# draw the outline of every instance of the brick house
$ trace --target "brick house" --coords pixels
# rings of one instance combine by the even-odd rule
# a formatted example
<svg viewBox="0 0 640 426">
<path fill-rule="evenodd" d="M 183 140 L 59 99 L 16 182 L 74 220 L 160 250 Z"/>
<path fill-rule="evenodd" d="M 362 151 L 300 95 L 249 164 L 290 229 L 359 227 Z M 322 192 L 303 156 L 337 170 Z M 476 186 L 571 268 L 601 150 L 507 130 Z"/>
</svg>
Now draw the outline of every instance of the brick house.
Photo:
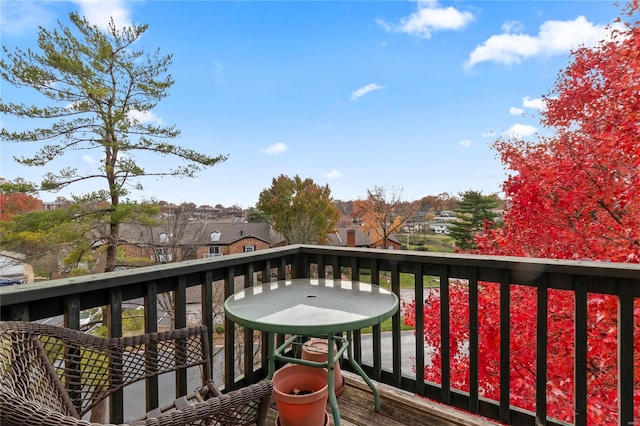
<svg viewBox="0 0 640 426">
<path fill-rule="evenodd" d="M 347 228 L 336 228 L 335 231 L 328 235 L 328 244 L 332 246 L 347 247 L 382 248 L 383 240 L 375 240 L 371 238 L 370 234 L 362 232 L 359 228 L 353 227 Z M 387 249 L 401 249 L 401 244 L 397 239 L 395 235 L 390 235 L 387 240 Z"/>
<path fill-rule="evenodd" d="M 129 257 L 146 258 L 158 263 L 176 262 L 186 260 L 200 259 L 266 249 L 272 247 L 272 238 L 277 237 L 272 232 L 269 223 L 246 223 L 240 220 L 234 221 L 212 221 L 190 220 L 183 223 L 170 225 L 164 224 L 152 227 L 146 227 L 128 224 L 121 225 L 120 238 L 121 246 Z"/>
<path fill-rule="evenodd" d="M 207 223 L 200 239 L 201 243 L 196 250 L 196 258 L 206 258 L 218 256 L 248 252 L 270 248 L 272 246 L 270 225 L 266 223 L 222 223 L 211 222 Z"/>
</svg>

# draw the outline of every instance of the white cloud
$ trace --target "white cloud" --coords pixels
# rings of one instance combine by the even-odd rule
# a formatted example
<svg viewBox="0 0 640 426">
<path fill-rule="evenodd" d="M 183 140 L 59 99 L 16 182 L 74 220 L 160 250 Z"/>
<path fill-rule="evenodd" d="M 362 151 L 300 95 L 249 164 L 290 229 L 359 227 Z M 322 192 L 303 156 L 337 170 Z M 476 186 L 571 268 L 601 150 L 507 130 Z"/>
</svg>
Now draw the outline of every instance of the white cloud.
<svg viewBox="0 0 640 426">
<path fill-rule="evenodd" d="M 0 17 L 0 29 L 4 33 L 16 35 L 28 32 L 35 32 L 40 25 L 46 25 L 55 20 L 55 15 L 42 6 L 43 3 L 39 1 L 2 1 Z"/>
<path fill-rule="evenodd" d="M 37 31 L 39 26 L 48 27 L 55 23 L 56 15 L 45 7 L 47 2 L 27 0 L 20 1 L 2 1 L 2 12 L 0 16 L 0 27 L 3 33 L 18 35 L 22 33 Z M 108 25 L 112 16 L 118 28 L 131 24 L 130 10 L 128 9 L 124 0 L 72 0 L 78 7 L 79 16 L 84 16 L 91 23 L 104 30 L 108 29 Z"/>
<path fill-rule="evenodd" d="M 523 97 L 523 106 L 526 108 L 530 108 L 537 109 L 541 111 L 547 110 L 546 109 L 546 102 L 544 99 L 540 98 L 532 99 L 527 96 Z"/>
<path fill-rule="evenodd" d="M 128 114 L 129 117 L 138 121 L 143 124 L 148 123 L 152 123 L 158 125 L 162 125 L 163 121 L 160 117 L 156 116 L 152 111 L 147 111 L 131 110 Z"/>
<path fill-rule="evenodd" d="M 365 86 L 354 91 L 351 95 L 351 101 L 354 101 L 363 96 L 375 90 L 379 90 L 383 88 L 384 87 L 375 83 L 373 83 Z"/>
<path fill-rule="evenodd" d="M 533 36 L 520 33 L 510 33 L 515 27 L 509 23 L 503 25 L 503 30 L 508 31 L 502 34 L 492 36 L 472 51 L 464 67 L 470 68 L 479 63 L 490 61 L 505 64 L 519 64 L 524 59 L 536 56 L 548 56 L 565 53 L 581 46 L 594 46 L 597 42 L 606 38 L 610 30 L 603 25 L 590 23 L 584 16 L 579 16 L 573 21 L 546 21 L 540 26 L 538 35 Z"/>
<path fill-rule="evenodd" d="M 471 140 L 467 139 L 459 141 L 459 145 L 462 147 L 466 148 L 471 146 L 472 142 Z"/>
<path fill-rule="evenodd" d="M 73 0 L 73 2 L 79 6 L 79 15 L 84 17 L 91 23 L 104 30 L 108 29 L 109 23 L 112 17 L 117 29 L 127 25 L 131 25 L 130 11 L 126 6 L 124 1 L 120 0 L 111 0 L 107 1 L 101 0 Z"/>
<path fill-rule="evenodd" d="M 342 173 L 337 170 L 334 169 L 325 175 L 325 178 L 330 179 L 337 179 L 342 177 L 343 176 Z"/>
<path fill-rule="evenodd" d="M 523 32 L 524 26 L 521 22 L 517 21 L 513 20 L 515 21 L 508 21 L 504 23 L 501 27 L 502 31 L 505 33 Z"/>
<path fill-rule="evenodd" d="M 391 31 L 400 32 L 427 38 L 431 37 L 432 32 L 446 30 L 457 30 L 462 28 L 475 19 L 472 13 L 458 10 L 453 7 L 441 7 L 437 1 L 419 1 L 417 11 L 404 18 L 397 24 L 390 24 L 383 20 L 379 19 L 376 22 L 387 31 Z"/>
<path fill-rule="evenodd" d="M 516 138 L 521 138 L 535 134 L 537 130 L 536 128 L 530 125 L 519 124 L 515 124 L 508 129 L 504 132 L 504 136 Z"/>
<path fill-rule="evenodd" d="M 93 157 L 85 154 L 85 155 L 82 156 L 82 162 L 88 164 L 94 164 L 96 161 L 97 160 Z"/>
<path fill-rule="evenodd" d="M 283 143 L 282 142 L 278 142 L 276 143 L 271 145 L 264 149 L 264 152 L 270 155 L 277 154 L 287 151 L 288 147 Z"/>
<path fill-rule="evenodd" d="M 509 114 L 518 116 L 523 114 L 524 113 L 524 109 L 515 107 L 511 107 L 509 110 Z"/>
</svg>

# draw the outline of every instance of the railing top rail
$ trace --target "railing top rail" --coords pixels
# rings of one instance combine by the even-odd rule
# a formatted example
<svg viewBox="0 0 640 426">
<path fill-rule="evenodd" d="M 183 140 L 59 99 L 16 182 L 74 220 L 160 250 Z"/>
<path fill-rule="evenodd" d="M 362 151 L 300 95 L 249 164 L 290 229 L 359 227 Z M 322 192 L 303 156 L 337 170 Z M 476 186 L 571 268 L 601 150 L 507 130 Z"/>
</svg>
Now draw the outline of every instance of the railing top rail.
<svg viewBox="0 0 640 426">
<path fill-rule="evenodd" d="M 292 245 L 288 246 L 252 252 L 172 263 L 160 264 L 128 270 L 54 280 L 26 285 L 17 285 L 0 288 L 0 306 L 27 302 L 52 297 L 59 297 L 98 289 L 102 290 L 112 288 L 200 273 L 215 269 L 220 269 L 260 262 L 298 254 L 305 254 L 387 260 L 399 263 L 421 263 L 448 266 L 475 267 L 489 269 L 501 269 L 522 272 L 553 273 L 640 280 L 640 264 L 546 259 L 474 255 L 451 253 L 438 253 L 396 250 L 388 250 L 361 248 L 350 248 L 312 245 Z"/>
<path fill-rule="evenodd" d="M 296 245 L 252 252 L 172 263 L 165 263 L 121 271 L 110 272 L 45 281 L 26 285 L 19 285 L 0 287 L 0 306 L 28 302 L 33 300 L 71 295 L 96 289 L 102 290 L 111 288 L 137 284 L 143 282 L 153 281 L 193 274 L 202 273 L 214 269 L 219 269 L 259 262 L 266 260 L 294 254 L 300 250 Z"/>
<path fill-rule="evenodd" d="M 373 257 L 383 259 L 392 259 L 397 262 L 416 262 L 445 265 L 454 265 L 483 268 L 505 269 L 510 270 L 561 273 L 565 273 L 577 275 L 608 276 L 613 278 L 640 279 L 640 264 L 622 263 L 582 260 L 568 260 L 537 258 L 446 253 L 398 250 L 387 250 L 363 248 L 339 248 L 328 246 L 306 245 L 299 245 L 301 252 L 328 255 L 345 255 L 357 257 Z"/>
</svg>

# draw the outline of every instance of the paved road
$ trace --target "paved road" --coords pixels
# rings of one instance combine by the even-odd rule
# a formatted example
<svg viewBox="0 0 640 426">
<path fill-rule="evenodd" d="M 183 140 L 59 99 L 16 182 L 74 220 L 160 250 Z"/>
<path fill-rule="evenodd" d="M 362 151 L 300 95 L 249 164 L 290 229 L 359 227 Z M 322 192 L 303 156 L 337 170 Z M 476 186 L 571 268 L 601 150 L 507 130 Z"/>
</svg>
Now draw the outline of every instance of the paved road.
<svg viewBox="0 0 640 426">
<path fill-rule="evenodd" d="M 413 331 L 405 331 L 401 333 L 401 371 L 403 375 L 414 376 L 415 355 L 416 343 L 415 336 Z M 382 368 L 391 371 L 393 367 L 392 352 L 392 332 L 382 333 L 381 339 L 382 361 Z M 362 362 L 369 365 L 373 365 L 372 348 L 372 339 L 370 335 L 362 335 Z M 429 350 L 425 346 L 425 362 L 428 362 L 429 356 Z"/>
</svg>

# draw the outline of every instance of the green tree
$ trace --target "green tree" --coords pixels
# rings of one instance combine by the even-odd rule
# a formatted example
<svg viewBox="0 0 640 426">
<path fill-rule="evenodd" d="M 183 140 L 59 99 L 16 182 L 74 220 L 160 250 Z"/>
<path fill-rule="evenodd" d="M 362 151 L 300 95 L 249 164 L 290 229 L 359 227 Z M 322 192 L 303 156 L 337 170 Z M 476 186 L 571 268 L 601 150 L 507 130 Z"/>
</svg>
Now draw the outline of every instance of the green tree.
<svg viewBox="0 0 640 426">
<path fill-rule="evenodd" d="M 251 223 L 272 223 L 272 220 L 270 216 L 259 210 L 254 208 L 251 208 L 247 216 L 247 221 Z"/>
<path fill-rule="evenodd" d="M 173 55 L 161 56 L 159 50 L 150 55 L 135 49 L 148 26 L 136 24 L 118 29 L 112 19 L 108 31 L 103 31 L 75 13 L 70 13 L 71 28 L 59 22 L 59 28 L 51 32 L 40 27 L 38 41 L 38 51 L 16 49 L 12 54 L 3 46 L 4 58 L 0 60 L 0 73 L 3 79 L 17 88 L 32 88 L 50 100 L 45 106 L 28 105 L 0 100 L 0 112 L 33 121 L 34 125 L 47 124 L 40 127 L 19 131 L 0 130 L 0 140 L 12 142 L 43 142 L 43 146 L 33 155 L 14 158 L 19 163 L 27 166 L 44 167 L 71 151 L 88 150 L 101 153 L 100 168 L 84 175 L 69 166 L 56 173 L 50 172 L 45 174 L 39 190 L 57 191 L 75 183 L 91 179 L 103 179 L 106 189 L 93 192 L 83 197 L 84 204 L 96 207 L 102 223 L 108 224 L 105 236 L 106 258 L 105 271 L 112 271 L 116 266 L 119 226 L 131 210 L 129 206 L 121 209 L 121 199 L 129 193 L 129 188 L 141 189 L 140 178 L 144 176 L 166 176 L 191 177 L 203 167 L 211 166 L 225 160 L 226 156 L 208 156 L 169 142 L 181 133 L 173 126 L 168 127 L 147 122 L 143 119 L 165 96 L 175 80 L 167 73 Z M 180 164 L 171 170 L 146 169 L 134 159 L 136 153 L 149 153 L 176 158 Z"/>
<path fill-rule="evenodd" d="M 455 213 L 457 220 L 450 228 L 450 235 L 455 241 L 456 247 L 461 250 L 468 250 L 476 248 L 475 236 L 483 231 L 488 227 L 495 227 L 495 220 L 498 215 L 494 210 L 500 206 L 498 197 L 494 194 L 488 195 L 484 195 L 478 191 L 470 190 L 460 194 L 461 199 Z"/>
<path fill-rule="evenodd" d="M 46 271 L 51 278 L 64 271 L 77 270 L 74 274 L 96 273 L 105 269 L 109 224 L 100 220 L 101 213 L 98 207 L 77 202 L 52 210 L 37 210 L 17 215 L 6 221 L 0 221 L 0 247 L 23 253 L 29 261 L 42 272 Z M 121 203 L 118 210 L 128 217 L 127 222 L 139 223 L 152 220 L 159 212 L 157 205 L 146 203 Z M 141 260 L 125 256 L 125 250 L 118 250 L 115 266 L 140 266 L 145 264 Z"/>
<path fill-rule="evenodd" d="M 290 244 L 311 244 L 316 243 L 321 244 L 326 242 L 328 233 L 333 230 L 339 218 L 339 212 L 334 205 L 328 185 L 322 186 L 317 185 L 309 178 L 303 180 L 298 176 L 291 178 L 281 174 L 278 178 L 274 178 L 271 187 L 261 192 L 256 208 L 272 218 L 274 229 L 282 234 L 286 241 Z"/>
</svg>

